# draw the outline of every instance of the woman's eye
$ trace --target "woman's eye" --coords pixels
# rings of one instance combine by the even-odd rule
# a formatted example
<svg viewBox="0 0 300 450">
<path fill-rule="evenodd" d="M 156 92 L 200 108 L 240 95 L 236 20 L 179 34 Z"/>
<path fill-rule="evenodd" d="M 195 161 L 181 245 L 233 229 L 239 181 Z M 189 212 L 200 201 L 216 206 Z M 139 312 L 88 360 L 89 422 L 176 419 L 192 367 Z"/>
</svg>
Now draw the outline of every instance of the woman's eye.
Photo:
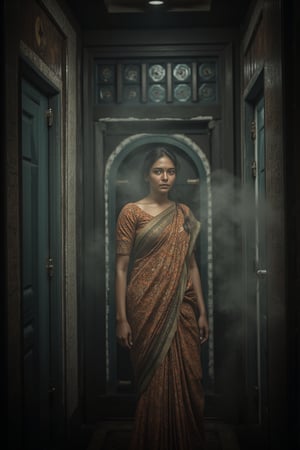
<svg viewBox="0 0 300 450">
<path fill-rule="evenodd" d="M 160 175 L 165 172 L 164 171 L 163 169 L 154 169 L 153 172 L 156 175 Z M 170 169 L 166 171 L 168 175 L 175 175 L 176 173 L 177 172 L 173 169 Z"/>
</svg>

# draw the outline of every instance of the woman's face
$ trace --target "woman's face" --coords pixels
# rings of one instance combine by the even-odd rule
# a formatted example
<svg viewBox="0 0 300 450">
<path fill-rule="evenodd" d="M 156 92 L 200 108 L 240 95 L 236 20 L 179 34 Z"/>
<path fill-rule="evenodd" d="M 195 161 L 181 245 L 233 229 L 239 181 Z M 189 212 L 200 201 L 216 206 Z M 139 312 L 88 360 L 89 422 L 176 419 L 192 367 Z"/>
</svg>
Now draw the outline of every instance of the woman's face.
<svg viewBox="0 0 300 450">
<path fill-rule="evenodd" d="M 151 166 L 148 177 L 145 178 L 149 182 L 150 192 L 157 194 L 168 194 L 175 182 L 176 176 L 176 169 L 174 164 L 170 158 L 166 156 L 160 158 Z"/>
</svg>

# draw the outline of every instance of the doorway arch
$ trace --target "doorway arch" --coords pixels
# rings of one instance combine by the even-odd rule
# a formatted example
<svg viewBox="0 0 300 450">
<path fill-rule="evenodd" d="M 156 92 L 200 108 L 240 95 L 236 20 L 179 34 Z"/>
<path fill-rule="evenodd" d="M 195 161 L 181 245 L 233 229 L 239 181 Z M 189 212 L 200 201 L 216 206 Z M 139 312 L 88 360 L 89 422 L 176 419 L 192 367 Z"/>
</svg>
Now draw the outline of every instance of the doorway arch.
<svg viewBox="0 0 300 450">
<path fill-rule="evenodd" d="M 203 352 L 203 362 L 204 382 L 212 386 L 214 382 L 214 349 L 213 316 L 214 312 L 213 295 L 213 258 L 212 235 L 212 208 L 211 175 L 210 164 L 204 152 L 193 140 L 182 134 L 153 134 L 144 133 L 132 135 L 124 139 L 114 150 L 110 155 L 106 163 L 104 185 L 105 207 L 105 307 L 106 341 L 106 378 L 108 391 L 116 391 L 120 386 L 128 384 L 128 380 L 118 379 L 118 359 L 115 332 L 114 278 L 115 248 L 115 227 L 118 213 L 124 203 L 137 200 L 143 196 L 132 181 L 134 174 L 139 171 L 139 165 L 145 151 L 151 145 L 164 145 L 171 148 L 179 158 L 179 163 L 183 170 L 179 185 L 179 200 L 189 205 L 197 219 L 202 223 L 202 229 L 197 247 L 199 251 L 201 247 L 201 259 L 198 252 L 198 258 L 210 329 L 210 338 L 206 347 Z M 188 171 L 190 176 L 184 179 Z M 178 175 L 176 184 L 178 190 Z"/>
</svg>

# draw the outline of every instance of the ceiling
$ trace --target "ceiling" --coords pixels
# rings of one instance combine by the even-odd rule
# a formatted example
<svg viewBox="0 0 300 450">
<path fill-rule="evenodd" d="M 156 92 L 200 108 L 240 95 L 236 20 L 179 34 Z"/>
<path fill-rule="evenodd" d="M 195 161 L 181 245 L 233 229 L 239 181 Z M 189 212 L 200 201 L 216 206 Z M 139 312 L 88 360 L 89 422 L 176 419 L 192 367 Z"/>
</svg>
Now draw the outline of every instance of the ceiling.
<svg viewBox="0 0 300 450">
<path fill-rule="evenodd" d="M 65 0 L 69 8 L 74 14 L 82 29 L 87 30 L 128 29 L 142 29 L 206 27 L 224 27 L 229 28 L 236 27 L 241 28 L 248 10 L 254 0 L 166 0 L 165 6 L 161 7 L 150 7 L 145 0 Z"/>
<path fill-rule="evenodd" d="M 109 13 L 118 13 L 149 12 L 151 8 L 159 10 L 164 10 L 170 12 L 174 12 L 179 11 L 183 12 L 192 11 L 209 11 L 211 6 L 211 0 L 161 0 L 161 4 L 157 5 L 158 1 L 154 6 L 150 4 L 151 2 L 147 0 L 105 0 L 105 4 Z"/>
</svg>

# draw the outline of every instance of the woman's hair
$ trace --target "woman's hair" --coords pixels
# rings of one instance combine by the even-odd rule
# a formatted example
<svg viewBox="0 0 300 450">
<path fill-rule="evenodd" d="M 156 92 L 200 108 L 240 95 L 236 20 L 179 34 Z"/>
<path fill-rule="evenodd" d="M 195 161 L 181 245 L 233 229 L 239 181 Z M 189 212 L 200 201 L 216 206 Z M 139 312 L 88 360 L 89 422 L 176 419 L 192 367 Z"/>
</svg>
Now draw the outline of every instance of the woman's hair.
<svg viewBox="0 0 300 450">
<path fill-rule="evenodd" d="M 149 175 L 150 170 L 152 166 L 156 161 L 162 157 L 166 156 L 167 157 L 172 161 L 176 170 L 177 170 L 178 166 L 177 159 L 174 153 L 170 150 L 162 146 L 158 146 L 149 151 L 148 152 L 144 160 L 142 173 L 143 177 Z"/>
</svg>

